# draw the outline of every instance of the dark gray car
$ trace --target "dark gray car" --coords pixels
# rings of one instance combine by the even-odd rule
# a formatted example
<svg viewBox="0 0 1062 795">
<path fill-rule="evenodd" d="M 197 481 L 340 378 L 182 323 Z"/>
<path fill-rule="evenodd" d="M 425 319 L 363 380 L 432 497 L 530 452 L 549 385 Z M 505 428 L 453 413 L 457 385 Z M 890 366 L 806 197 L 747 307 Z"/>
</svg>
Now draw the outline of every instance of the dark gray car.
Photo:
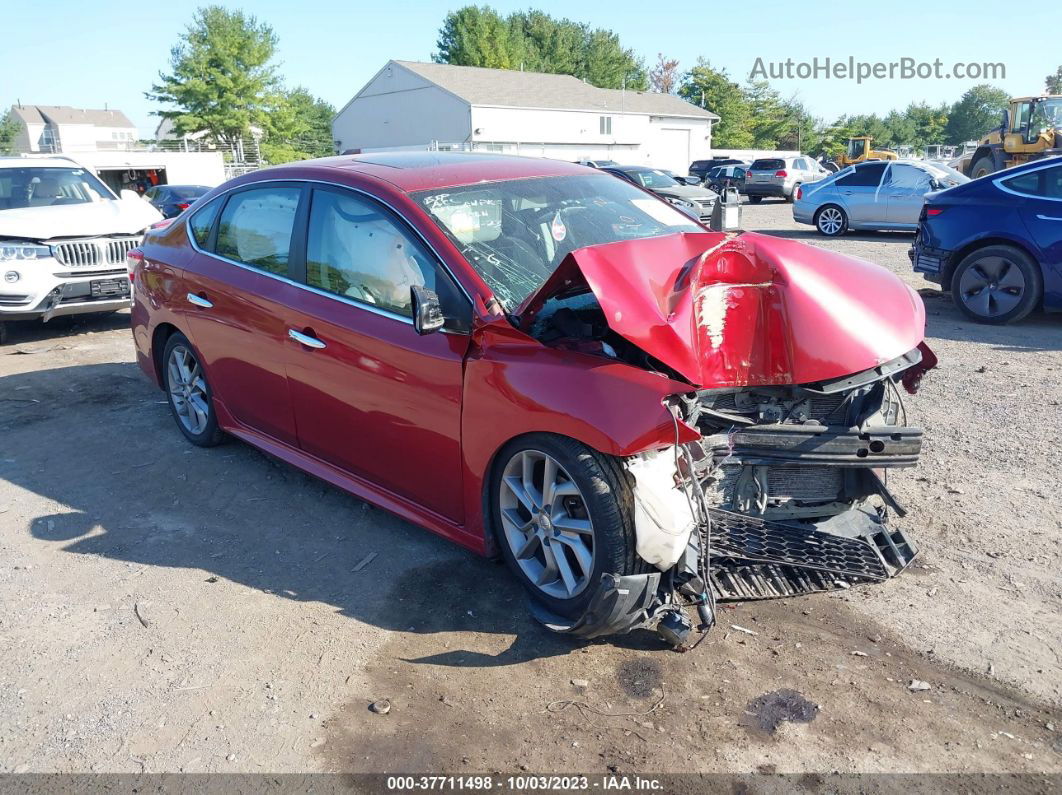
<svg viewBox="0 0 1062 795">
<path fill-rule="evenodd" d="M 602 169 L 653 193 L 705 224 L 710 222 L 713 209 L 719 198 L 718 194 L 707 188 L 682 184 L 661 170 L 643 166 L 611 166 Z"/>
</svg>

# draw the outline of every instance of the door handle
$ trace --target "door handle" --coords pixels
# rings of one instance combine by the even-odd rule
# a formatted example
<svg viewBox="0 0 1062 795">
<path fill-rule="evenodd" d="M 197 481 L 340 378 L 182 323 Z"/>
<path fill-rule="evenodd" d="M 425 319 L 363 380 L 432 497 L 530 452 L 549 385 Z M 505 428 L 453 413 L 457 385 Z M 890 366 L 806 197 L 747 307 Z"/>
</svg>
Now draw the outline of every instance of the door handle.
<svg viewBox="0 0 1062 795">
<path fill-rule="evenodd" d="M 1037 214 L 1037 218 L 1041 220 L 1054 221 L 1062 221 L 1062 217 L 1057 217 L 1049 216 L 1041 214 Z"/>
<path fill-rule="evenodd" d="M 327 347 L 326 343 L 315 337 L 297 331 L 293 329 L 288 329 L 288 336 L 297 342 L 307 347 L 315 349 L 323 349 Z"/>
<path fill-rule="evenodd" d="M 207 299 L 193 293 L 188 293 L 186 297 L 187 301 L 195 306 L 207 309 L 213 308 L 213 304 Z"/>
<path fill-rule="evenodd" d="M 848 196 L 853 195 L 854 192 L 850 190 L 846 190 L 848 191 L 843 191 L 843 195 L 844 195 Z"/>
</svg>

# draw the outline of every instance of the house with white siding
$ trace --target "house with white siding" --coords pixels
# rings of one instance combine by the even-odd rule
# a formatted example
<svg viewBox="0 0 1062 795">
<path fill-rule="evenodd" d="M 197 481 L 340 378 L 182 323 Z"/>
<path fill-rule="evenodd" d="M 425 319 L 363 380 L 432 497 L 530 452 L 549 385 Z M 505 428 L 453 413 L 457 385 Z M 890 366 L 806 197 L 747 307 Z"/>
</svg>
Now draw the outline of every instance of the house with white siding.
<svg viewBox="0 0 1062 795">
<path fill-rule="evenodd" d="M 340 152 L 365 152 L 395 150 L 478 150 L 570 160 L 613 160 L 626 165 L 648 165 L 685 174 L 691 161 L 710 157 L 712 126 L 720 117 L 671 94 L 597 88 L 573 76 L 391 60 L 340 110 L 333 123 L 333 136 Z"/>
<path fill-rule="evenodd" d="M 9 111 L 9 117 L 15 120 L 21 128 L 15 140 L 16 151 L 27 153 L 70 154 L 111 150 L 125 150 L 134 148 L 138 139 L 137 128 L 122 111 L 114 110 L 79 109 L 67 106 L 25 105 L 16 103 Z"/>
</svg>

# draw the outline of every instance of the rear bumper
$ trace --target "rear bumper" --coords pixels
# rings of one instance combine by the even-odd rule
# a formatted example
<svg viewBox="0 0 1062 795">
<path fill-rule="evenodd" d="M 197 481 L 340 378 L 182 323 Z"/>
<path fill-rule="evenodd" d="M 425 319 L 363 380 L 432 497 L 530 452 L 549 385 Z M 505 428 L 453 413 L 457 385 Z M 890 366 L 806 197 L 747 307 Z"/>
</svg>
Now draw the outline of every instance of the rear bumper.
<svg viewBox="0 0 1062 795">
<path fill-rule="evenodd" d="M 914 271 L 922 274 L 928 280 L 935 283 L 943 284 L 944 274 L 952 253 L 948 250 L 924 246 L 921 242 L 921 235 L 919 235 L 908 252 Z"/>
<path fill-rule="evenodd" d="M 765 183 L 746 183 L 744 190 L 745 194 L 751 196 L 762 196 L 786 198 L 790 196 L 792 192 L 792 186 L 787 186 L 783 184 Z"/>
</svg>

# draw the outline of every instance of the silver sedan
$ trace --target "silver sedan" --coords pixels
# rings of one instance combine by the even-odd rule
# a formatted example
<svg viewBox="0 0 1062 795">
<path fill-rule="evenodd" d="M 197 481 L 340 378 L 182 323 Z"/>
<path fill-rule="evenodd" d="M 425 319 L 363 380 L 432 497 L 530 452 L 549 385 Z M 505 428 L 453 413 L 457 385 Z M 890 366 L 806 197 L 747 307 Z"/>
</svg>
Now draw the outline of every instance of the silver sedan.
<svg viewBox="0 0 1062 795">
<path fill-rule="evenodd" d="M 916 231 L 925 194 L 970 181 L 967 177 L 945 165 L 917 160 L 894 160 L 890 161 L 868 161 L 851 166 L 822 180 L 802 186 L 793 204 L 794 221 L 815 226 L 822 235 L 840 236 L 850 229 Z"/>
</svg>

